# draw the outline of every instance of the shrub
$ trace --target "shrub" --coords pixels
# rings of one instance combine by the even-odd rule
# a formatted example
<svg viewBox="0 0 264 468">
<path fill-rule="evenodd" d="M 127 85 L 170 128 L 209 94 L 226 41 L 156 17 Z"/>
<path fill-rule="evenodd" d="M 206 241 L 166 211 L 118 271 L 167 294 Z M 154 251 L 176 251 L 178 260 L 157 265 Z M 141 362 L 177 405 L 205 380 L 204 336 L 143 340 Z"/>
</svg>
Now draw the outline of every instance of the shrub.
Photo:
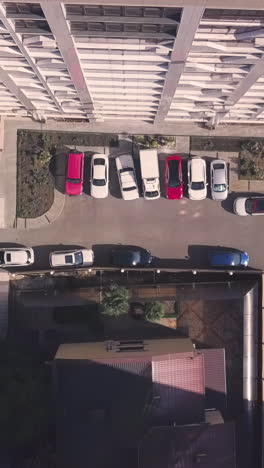
<svg viewBox="0 0 264 468">
<path fill-rule="evenodd" d="M 127 288 L 119 286 L 116 284 L 112 284 L 109 289 L 105 291 L 102 303 L 103 307 L 103 314 L 108 316 L 117 317 L 121 315 L 127 314 L 129 310 L 130 292 Z"/>
<path fill-rule="evenodd" d="M 157 321 L 164 317 L 164 304 L 163 304 L 159 302 L 150 302 L 146 304 L 145 309 L 145 316 L 147 320 L 152 321 Z"/>
</svg>

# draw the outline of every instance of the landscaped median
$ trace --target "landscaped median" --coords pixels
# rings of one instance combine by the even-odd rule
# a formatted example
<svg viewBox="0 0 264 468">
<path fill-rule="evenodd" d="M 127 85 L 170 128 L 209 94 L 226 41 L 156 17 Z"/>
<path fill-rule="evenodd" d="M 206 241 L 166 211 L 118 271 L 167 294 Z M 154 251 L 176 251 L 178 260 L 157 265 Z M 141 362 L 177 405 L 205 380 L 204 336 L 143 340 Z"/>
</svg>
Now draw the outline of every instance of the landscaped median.
<svg viewBox="0 0 264 468">
<path fill-rule="evenodd" d="M 65 198 L 64 194 L 55 189 L 56 176 L 52 172 L 52 166 L 56 151 L 56 147 L 48 133 L 27 131 L 22 130 L 17 133 L 17 209 L 16 228 L 37 228 L 48 224 L 56 219 L 63 210 Z"/>
</svg>

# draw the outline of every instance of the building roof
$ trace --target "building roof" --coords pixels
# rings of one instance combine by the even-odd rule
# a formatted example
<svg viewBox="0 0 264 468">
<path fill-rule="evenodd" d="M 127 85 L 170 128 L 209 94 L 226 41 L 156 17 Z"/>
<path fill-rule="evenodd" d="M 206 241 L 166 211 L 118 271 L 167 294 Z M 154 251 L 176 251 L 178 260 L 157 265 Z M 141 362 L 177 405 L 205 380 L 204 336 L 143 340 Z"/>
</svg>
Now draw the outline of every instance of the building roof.
<svg viewBox="0 0 264 468">
<path fill-rule="evenodd" d="M 222 379 L 218 382 L 210 371 L 214 353 L 194 350 L 190 339 L 177 339 L 114 341 L 94 343 L 66 344 L 59 347 L 54 363 L 54 374 L 57 385 L 57 403 L 58 407 L 57 442 L 60 459 L 57 466 L 65 468 L 79 468 L 86 467 L 86 460 L 98 468 L 109 466 L 107 461 L 110 456 L 115 466 L 119 468 L 118 455 L 121 447 L 137 447 L 138 440 L 150 425 L 191 424 L 205 422 L 205 385 L 213 389 L 221 389 Z M 220 351 L 217 355 L 220 359 L 224 354 Z M 167 450 L 165 445 L 160 452 Z M 205 366 L 205 359 L 209 360 Z M 185 468 L 184 464 L 178 468 Z"/>
<path fill-rule="evenodd" d="M 235 441 L 235 427 L 233 422 L 228 422 L 223 424 L 209 425 L 203 424 L 199 425 L 166 427 L 158 427 L 150 429 L 139 445 L 138 457 L 139 463 L 139 468 L 168 468 L 173 466 L 175 468 L 197 468 L 198 465 L 204 468 L 236 468 Z"/>
<path fill-rule="evenodd" d="M 155 416 L 160 418 L 159 423 L 167 423 L 185 424 L 204 421 L 205 409 L 205 389 L 204 366 L 204 359 L 203 354 L 186 354 L 179 359 L 181 355 L 163 358 L 163 357 L 152 358 L 152 375 L 154 400 L 156 403 L 153 408 Z"/>
<path fill-rule="evenodd" d="M 205 385 L 205 402 L 206 408 L 214 408 L 222 411 L 226 409 L 227 399 L 226 371 L 225 349 L 203 349 L 198 351 L 203 353 L 204 359 Z"/>
</svg>

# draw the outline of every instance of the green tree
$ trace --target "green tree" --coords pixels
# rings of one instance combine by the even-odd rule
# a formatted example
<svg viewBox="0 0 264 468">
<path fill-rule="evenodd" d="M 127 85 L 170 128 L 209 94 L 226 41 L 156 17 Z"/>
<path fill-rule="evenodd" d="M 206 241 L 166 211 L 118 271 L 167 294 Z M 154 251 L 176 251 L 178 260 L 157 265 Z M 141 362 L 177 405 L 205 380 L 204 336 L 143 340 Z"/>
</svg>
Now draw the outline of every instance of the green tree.
<svg viewBox="0 0 264 468">
<path fill-rule="evenodd" d="M 164 304 L 163 304 L 159 302 L 150 302 L 146 304 L 145 309 L 145 316 L 147 320 L 152 321 L 157 321 L 164 317 Z"/>
<path fill-rule="evenodd" d="M 127 288 L 119 286 L 116 284 L 112 284 L 107 291 L 105 291 L 102 303 L 103 307 L 103 314 L 108 316 L 117 317 L 128 313 L 129 307 L 130 296 L 130 292 Z"/>
</svg>

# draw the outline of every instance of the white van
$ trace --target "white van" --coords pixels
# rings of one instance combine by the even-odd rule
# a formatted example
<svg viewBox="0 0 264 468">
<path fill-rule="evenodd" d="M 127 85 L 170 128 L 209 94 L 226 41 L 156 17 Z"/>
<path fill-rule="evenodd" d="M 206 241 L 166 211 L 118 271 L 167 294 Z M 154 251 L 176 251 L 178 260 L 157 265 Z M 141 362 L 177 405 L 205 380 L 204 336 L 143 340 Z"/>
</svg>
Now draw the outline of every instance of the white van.
<svg viewBox="0 0 264 468">
<path fill-rule="evenodd" d="M 149 149 L 145 150 L 140 150 L 139 157 L 140 155 L 140 161 L 142 181 L 143 191 L 143 195 L 145 199 L 150 200 L 156 199 L 160 198 L 160 185 L 159 174 L 158 155 L 156 149 Z"/>
</svg>

